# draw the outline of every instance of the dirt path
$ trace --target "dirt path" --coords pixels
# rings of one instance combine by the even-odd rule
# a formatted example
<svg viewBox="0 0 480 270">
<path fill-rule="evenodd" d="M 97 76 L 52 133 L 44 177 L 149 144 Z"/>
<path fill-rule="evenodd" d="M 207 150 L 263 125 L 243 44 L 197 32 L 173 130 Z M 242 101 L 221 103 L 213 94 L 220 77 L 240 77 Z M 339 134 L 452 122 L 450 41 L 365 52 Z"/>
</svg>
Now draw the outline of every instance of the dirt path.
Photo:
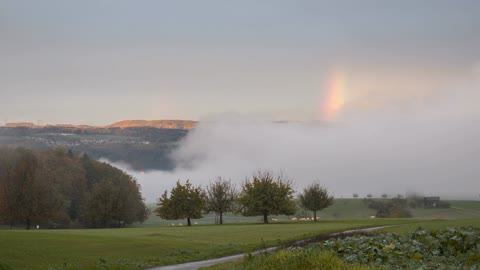
<svg viewBox="0 0 480 270">
<path fill-rule="evenodd" d="M 360 233 L 365 233 L 393 226 L 382 226 L 378 227 L 374 227 L 362 229 L 349 230 L 325 235 L 321 235 L 313 238 L 297 241 L 289 244 L 284 245 L 260 250 L 252 253 L 255 254 L 274 251 L 285 247 L 286 246 L 298 246 L 305 245 L 310 243 L 324 240 L 332 238 L 336 238 L 353 234 Z M 181 264 L 151 268 L 146 270 L 194 270 L 203 267 L 205 267 L 221 263 L 237 260 L 248 254 L 249 253 L 244 253 L 235 255 L 214 259 L 192 262 Z"/>
</svg>

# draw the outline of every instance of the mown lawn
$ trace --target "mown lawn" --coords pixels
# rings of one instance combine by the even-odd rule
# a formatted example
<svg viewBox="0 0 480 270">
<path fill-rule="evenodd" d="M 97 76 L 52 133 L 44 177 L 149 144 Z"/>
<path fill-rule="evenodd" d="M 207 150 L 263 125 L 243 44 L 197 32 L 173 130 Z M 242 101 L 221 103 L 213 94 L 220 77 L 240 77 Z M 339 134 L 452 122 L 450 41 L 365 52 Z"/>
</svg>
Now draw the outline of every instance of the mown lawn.
<svg viewBox="0 0 480 270">
<path fill-rule="evenodd" d="M 67 230 L 0 230 L 0 262 L 16 269 L 143 269 L 155 266 L 171 264 L 217 257 L 250 251 L 286 242 L 310 237 L 321 234 L 357 228 L 408 223 L 420 223 L 424 224 L 432 221 L 409 219 L 358 219 L 352 220 L 327 221 L 302 223 L 252 224 L 207 225 L 188 227 L 156 227 L 113 229 Z"/>
</svg>

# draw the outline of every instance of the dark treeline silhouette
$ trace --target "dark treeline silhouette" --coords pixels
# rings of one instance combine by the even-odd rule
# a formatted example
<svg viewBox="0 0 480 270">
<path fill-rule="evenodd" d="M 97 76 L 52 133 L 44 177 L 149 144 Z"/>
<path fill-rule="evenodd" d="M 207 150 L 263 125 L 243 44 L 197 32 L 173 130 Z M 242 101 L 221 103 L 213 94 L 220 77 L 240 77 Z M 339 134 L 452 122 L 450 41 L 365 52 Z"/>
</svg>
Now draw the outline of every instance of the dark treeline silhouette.
<svg viewBox="0 0 480 270">
<path fill-rule="evenodd" d="M 23 148 L 0 148 L 0 222 L 12 226 L 22 224 L 29 230 L 33 224 L 40 224 L 55 227 L 120 227 L 136 222 L 143 222 L 149 214 L 141 195 L 140 187 L 134 178 L 118 169 L 108 164 L 91 159 L 85 154 L 79 154 L 60 148 L 43 152 L 34 151 Z"/>
</svg>

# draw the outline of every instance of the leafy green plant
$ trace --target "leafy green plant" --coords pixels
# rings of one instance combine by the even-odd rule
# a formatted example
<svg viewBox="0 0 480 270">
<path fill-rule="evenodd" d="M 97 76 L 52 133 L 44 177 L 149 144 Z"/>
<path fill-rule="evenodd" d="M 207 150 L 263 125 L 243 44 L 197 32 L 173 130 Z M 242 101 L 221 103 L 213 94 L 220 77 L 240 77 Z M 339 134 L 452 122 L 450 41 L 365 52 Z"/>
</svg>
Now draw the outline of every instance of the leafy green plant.
<svg viewBox="0 0 480 270">
<path fill-rule="evenodd" d="M 344 259 L 347 263 L 356 264 L 368 264 L 374 266 L 383 266 L 390 269 L 480 269 L 480 233 L 479 229 L 469 228 L 459 228 L 457 229 L 449 228 L 442 230 L 436 230 L 428 231 L 420 228 L 414 232 L 403 236 L 396 234 L 381 234 L 373 236 L 357 236 L 336 240 L 330 240 L 317 245 L 332 251 Z"/>
<path fill-rule="evenodd" d="M 12 270 L 14 269 L 9 266 L 1 262 L 0 263 L 0 270 Z"/>
</svg>

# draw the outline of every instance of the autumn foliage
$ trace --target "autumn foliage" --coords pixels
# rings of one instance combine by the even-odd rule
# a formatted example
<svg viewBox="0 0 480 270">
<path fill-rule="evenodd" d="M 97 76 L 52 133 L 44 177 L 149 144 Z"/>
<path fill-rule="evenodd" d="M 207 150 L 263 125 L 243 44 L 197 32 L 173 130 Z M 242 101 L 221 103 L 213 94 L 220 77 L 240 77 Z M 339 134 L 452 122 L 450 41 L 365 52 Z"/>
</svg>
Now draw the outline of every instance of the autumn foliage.
<svg viewBox="0 0 480 270">
<path fill-rule="evenodd" d="M 140 187 L 134 178 L 108 164 L 92 160 L 86 154 L 81 155 L 62 149 L 56 149 L 44 152 L 36 152 L 22 148 L 0 148 L 0 223 L 7 224 L 12 227 L 21 224 L 30 229 L 33 223 L 57 227 L 121 227 L 134 222 L 143 222 L 149 213 L 140 194 Z"/>
</svg>

